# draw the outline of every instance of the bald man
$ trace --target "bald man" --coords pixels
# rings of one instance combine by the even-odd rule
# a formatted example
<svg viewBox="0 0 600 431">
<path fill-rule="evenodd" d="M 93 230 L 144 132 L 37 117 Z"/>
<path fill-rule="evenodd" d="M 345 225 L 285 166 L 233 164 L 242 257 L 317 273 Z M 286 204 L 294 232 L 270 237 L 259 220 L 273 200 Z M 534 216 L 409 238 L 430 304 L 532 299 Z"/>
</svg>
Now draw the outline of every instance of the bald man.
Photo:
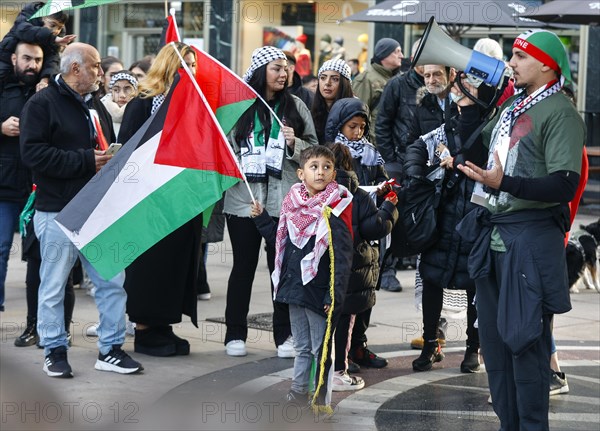
<svg viewBox="0 0 600 431">
<path fill-rule="evenodd" d="M 122 286 L 126 275 L 123 271 L 110 280 L 104 280 L 65 235 L 54 220 L 59 212 L 108 161 L 112 156 L 105 154 L 106 144 L 115 140 L 110 116 L 100 101 L 93 94 L 99 87 L 103 73 L 99 52 L 92 46 L 82 43 L 73 43 L 66 48 L 61 58 L 60 73 L 51 79 L 48 87 L 31 98 L 22 111 L 20 144 L 23 161 L 33 172 L 33 179 L 37 186 L 34 221 L 35 232 L 40 242 L 41 263 L 38 311 L 38 333 L 45 352 L 44 371 L 51 377 L 72 377 L 73 373 L 67 359 L 67 334 L 64 327 L 63 302 L 67 278 L 78 256 L 97 289 L 95 298 L 99 313 L 98 346 L 100 351 L 94 367 L 98 370 L 129 374 L 137 373 L 144 368 L 121 349 L 125 336 L 125 316 L 126 294 Z"/>
</svg>

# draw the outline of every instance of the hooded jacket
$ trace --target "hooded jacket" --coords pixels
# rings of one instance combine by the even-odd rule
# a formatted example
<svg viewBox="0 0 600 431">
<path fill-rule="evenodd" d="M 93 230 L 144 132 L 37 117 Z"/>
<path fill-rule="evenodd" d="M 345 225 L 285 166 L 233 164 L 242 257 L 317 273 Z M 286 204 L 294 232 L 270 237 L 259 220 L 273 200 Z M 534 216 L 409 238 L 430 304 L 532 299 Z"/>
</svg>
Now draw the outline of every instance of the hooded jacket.
<svg viewBox="0 0 600 431">
<path fill-rule="evenodd" d="M 378 210 L 369 193 L 361 189 L 355 172 L 337 169 L 336 181 L 350 190 L 353 196 L 352 211 L 352 226 L 354 239 L 353 246 L 353 256 L 351 273 L 343 310 L 343 314 L 356 314 L 371 308 L 375 305 L 376 299 L 375 292 L 380 271 L 379 258 L 379 248 L 376 242 L 390 233 L 398 218 L 398 212 L 395 206 L 389 201 L 384 201 Z"/>
</svg>

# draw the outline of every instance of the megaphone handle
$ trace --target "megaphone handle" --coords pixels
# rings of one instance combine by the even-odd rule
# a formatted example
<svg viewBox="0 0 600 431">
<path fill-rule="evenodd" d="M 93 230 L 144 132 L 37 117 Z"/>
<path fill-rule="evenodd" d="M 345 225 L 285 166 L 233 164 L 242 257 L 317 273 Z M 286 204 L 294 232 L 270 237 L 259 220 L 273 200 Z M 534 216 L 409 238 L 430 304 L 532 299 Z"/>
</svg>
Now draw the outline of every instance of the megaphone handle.
<svg viewBox="0 0 600 431">
<path fill-rule="evenodd" d="M 470 93 L 465 87 L 462 82 L 461 75 L 465 72 L 459 71 L 456 76 L 455 81 L 459 87 L 463 95 L 467 97 L 472 101 L 485 109 L 489 109 L 490 105 L 486 104 Z"/>
</svg>

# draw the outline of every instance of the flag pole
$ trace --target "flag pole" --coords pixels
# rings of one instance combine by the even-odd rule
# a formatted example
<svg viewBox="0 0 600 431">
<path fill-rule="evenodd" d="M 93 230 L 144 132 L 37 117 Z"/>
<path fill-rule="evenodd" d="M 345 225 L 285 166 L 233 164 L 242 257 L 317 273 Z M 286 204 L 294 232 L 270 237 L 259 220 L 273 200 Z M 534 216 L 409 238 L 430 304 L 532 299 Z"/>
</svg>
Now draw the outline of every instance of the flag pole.
<svg viewBox="0 0 600 431">
<path fill-rule="evenodd" d="M 165 0 L 164 2 L 165 12 L 165 16 L 168 16 L 168 0 Z"/>
<path fill-rule="evenodd" d="M 179 51 L 173 42 L 170 43 L 180 59 L 182 66 L 190 78 L 207 109 L 212 119 L 217 126 L 220 133 L 225 142 L 228 142 L 227 138 L 224 133 L 217 119 L 191 71 L 185 62 Z M 233 150 L 228 143 L 226 146 L 237 166 L 249 193 L 253 203 L 256 204 L 257 202 L 250 187 L 247 179 Z"/>
</svg>

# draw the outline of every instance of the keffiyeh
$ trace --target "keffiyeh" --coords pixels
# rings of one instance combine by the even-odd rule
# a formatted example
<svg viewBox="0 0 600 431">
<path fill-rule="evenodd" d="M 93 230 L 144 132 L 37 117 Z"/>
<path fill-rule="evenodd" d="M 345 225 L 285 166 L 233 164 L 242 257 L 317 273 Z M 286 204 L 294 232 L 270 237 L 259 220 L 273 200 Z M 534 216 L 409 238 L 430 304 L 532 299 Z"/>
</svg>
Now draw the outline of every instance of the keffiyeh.
<svg viewBox="0 0 600 431">
<path fill-rule="evenodd" d="M 249 67 L 243 76 L 243 80 L 248 83 L 257 69 L 275 60 L 279 59 L 288 60 L 282 50 L 272 46 L 265 46 L 255 49 L 251 57 L 251 63 Z"/>
<path fill-rule="evenodd" d="M 343 60 L 338 59 L 336 60 L 331 60 L 325 61 L 321 67 L 318 72 L 318 77 L 320 77 L 323 72 L 328 71 L 333 71 L 337 72 L 341 75 L 348 80 L 351 80 L 351 70 L 348 64 Z"/>
<path fill-rule="evenodd" d="M 303 183 L 297 183 L 293 185 L 283 201 L 276 236 L 276 244 L 275 267 L 272 277 L 275 298 L 278 290 L 282 266 L 287 240 L 291 241 L 293 245 L 300 249 L 304 248 L 311 237 L 315 236 L 315 244 L 313 250 L 304 257 L 301 262 L 302 284 L 306 285 L 316 276 L 320 260 L 329 246 L 328 231 L 324 213 L 325 207 L 333 208 L 332 214 L 339 216 L 352 201 L 352 194 L 344 187 L 332 180 L 323 191 L 313 196 L 309 195 L 308 191 Z"/>
<path fill-rule="evenodd" d="M 340 143 L 349 148 L 351 154 L 354 159 L 360 159 L 360 163 L 365 166 L 376 166 L 384 164 L 384 160 L 379 152 L 372 143 L 371 143 L 364 137 L 357 141 L 351 141 L 339 131 L 334 142 Z"/>
</svg>

